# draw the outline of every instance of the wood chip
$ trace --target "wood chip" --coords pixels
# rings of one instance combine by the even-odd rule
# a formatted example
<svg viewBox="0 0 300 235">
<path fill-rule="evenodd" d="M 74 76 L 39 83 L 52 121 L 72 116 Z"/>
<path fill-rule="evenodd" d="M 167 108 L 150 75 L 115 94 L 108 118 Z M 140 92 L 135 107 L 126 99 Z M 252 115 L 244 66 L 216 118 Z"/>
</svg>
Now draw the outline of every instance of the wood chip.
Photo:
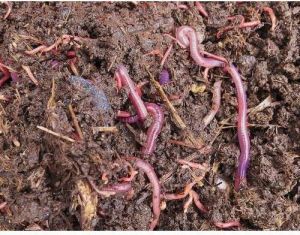
<svg viewBox="0 0 300 235">
<path fill-rule="evenodd" d="M 104 127 L 105 126 L 101 127 L 92 127 L 93 133 L 94 134 L 98 132 L 109 132 L 114 133 L 118 132 L 118 130 L 116 126 L 108 127 Z"/>
</svg>

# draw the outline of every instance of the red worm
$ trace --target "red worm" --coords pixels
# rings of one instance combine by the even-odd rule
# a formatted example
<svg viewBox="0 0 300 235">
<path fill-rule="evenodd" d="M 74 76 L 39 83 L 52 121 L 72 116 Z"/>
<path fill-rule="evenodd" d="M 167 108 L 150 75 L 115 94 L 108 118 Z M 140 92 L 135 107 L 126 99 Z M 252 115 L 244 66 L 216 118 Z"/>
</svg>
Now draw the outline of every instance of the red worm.
<svg viewBox="0 0 300 235">
<path fill-rule="evenodd" d="M 178 4 L 180 3 L 176 2 L 176 5 L 178 9 L 188 9 L 188 6 L 183 4 Z"/>
<path fill-rule="evenodd" d="M 179 200 L 184 198 L 189 194 L 193 187 L 196 183 L 197 182 L 194 182 L 187 184 L 185 187 L 184 191 L 179 193 L 173 193 L 165 194 L 163 195 L 164 199 L 169 200 Z"/>
<path fill-rule="evenodd" d="M 164 119 L 164 114 L 160 106 L 157 105 L 152 103 L 145 103 L 146 108 L 153 118 L 153 122 L 151 126 L 148 128 L 147 133 L 147 138 L 146 142 L 143 147 L 142 152 L 144 154 L 152 154 L 155 148 L 156 144 L 156 140 L 158 136 L 161 131 Z M 126 113 L 122 111 L 117 114 L 118 119 L 123 122 L 130 123 L 135 123 L 140 120 L 138 116 L 137 115 L 131 116 L 127 116 L 127 113 Z"/>
<path fill-rule="evenodd" d="M 7 203 L 8 202 L 2 202 L 4 203 L 0 203 L 0 210 L 6 207 Z"/>
<path fill-rule="evenodd" d="M 188 26 L 182 26 L 177 29 L 176 33 L 176 37 L 179 42 L 186 48 L 186 47 L 190 46 L 190 52 L 191 56 L 198 65 L 207 68 L 219 67 L 223 67 L 224 63 L 221 61 L 215 59 L 207 58 L 203 57 L 199 52 L 198 47 L 198 42 L 195 30 Z"/>
<path fill-rule="evenodd" d="M 111 192 L 120 193 L 124 193 L 128 192 L 132 190 L 132 186 L 130 182 L 121 182 L 123 183 L 119 183 L 111 185 L 104 187 L 101 189 L 102 191 Z"/>
<path fill-rule="evenodd" d="M 160 106 L 157 105 L 153 103 L 146 103 L 146 107 L 148 112 L 152 115 L 153 119 L 153 121 L 152 125 L 148 128 L 147 133 L 147 138 L 146 142 L 143 147 L 142 152 L 144 154 L 152 154 L 155 148 L 156 144 L 156 140 L 158 136 L 161 131 L 163 124 L 164 118 L 164 114 Z"/>
<path fill-rule="evenodd" d="M 274 31 L 276 26 L 277 21 L 276 17 L 272 8 L 268 7 L 264 7 L 263 10 L 263 11 L 268 13 L 271 19 L 272 25 L 271 30 Z"/>
<path fill-rule="evenodd" d="M 148 113 L 143 101 L 142 100 L 137 91 L 134 83 L 129 76 L 126 68 L 122 65 L 120 65 L 117 70 L 116 73 L 117 82 L 118 80 L 122 86 L 127 86 L 129 89 L 129 98 L 131 101 L 136 110 L 138 116 L 141 121 L 142 119 L 142 121 L 147 117 Z"/>
<path fill-rule="evenodd" d="M 7 19 L 10 14 L 12 10 L 12 3 L 10 2 L 5 2 L 3 3 L 7 5 L 7 11 L 3 19 L 5 19 L 3 20 Z"/>
<path fill-rule="evenodd" d="M 173 44 L 171 44 L 168 48 L 164 55 L 163 56 L 162 60 L 161 61 L 160 65 L 162 68 L 164 64 L 170 54 L 173 47 Z"/>
<path fill-rule="evenodd" d="M 262 22 L 258 21 L 244 22 L 244 18 L 243 17 L 241 23 L 237 26 L 228 26 L 218 31 L 216 37 L 219 38 L 220 38 L 223 33 L 235 28 L 237 28 L 235 27 L 242 29 L 240 28 L 254 27 L 260 24 Z M 234 19 L 235 18 L 236 18 L 234 15 L 233 17 L 229 17 L 230 20 Z"/>
<path fill-rule="evenodd" d="M 134 116 L 124 117 L 118 117 L 118 121 L 119 120 L 126 123 L 130 123 L 130 124 L 138 122 L 140 120 L 138 116 L 139 115 L 132 115 Z"/>
<path fill-rule="evenodd" d="M 201 212 L 206 213 L 208 212 L 208 210 L 201 202 L 198 194 L 193 190 L 191 190 L 191 192 L 189 193 L 191 193 L 193 197 L 194 203 Z"/>
<path fill-rule="evenodd" d="M 208 17 L 208 13 L 207 12 L 201 3 L 197 2 L 195 2 L 195 5 L 196 7 L 199 11 L 202 16 L 207 17 Z"/>
<path fill-rule="evenodd" d="M 114 184 L 109 186 L 107 186 L 101 189 L 98 188 L 94 182 L 90 177 L 87 177 L 87 179 L 90 184 L 95 191 L 100 195 L 105 196 L 114 195 L 118 193 L 123 194 L 132 190 L 132 187 L 130 182 L 126 182 Z"/>
<path fill-rule="evenodd" d="M 160 210 L 160 206 L 161 194 L 160 196 L 161 188 L 159 182 L 159 180 L 153 168 L 150 164 L 143 160 L 133 157 L 128 157 L 125 159 L 130 160 L 134 160 L 135 162 L 135 166 L 137 167 L 144 172 L 147 176 L 153 188 L 152 204 L 153 210 L 153 218 L 150 225 L 150 230 L 153 230 L 156 226 L 159 220 L 160 214 L 161 208 Z"/>
<path fill-rule="evenodd" d="M 231 221 L 227 222 L 224 222 L 226 223 L 220 222 L 214 222 L 214 225 L 217 227 L 222 229 L 234 227 L 240 227 L 241 225 L 239 221 Z"/>
<path fill-rule="evenodd" d="M 235 176 L 235 190 L 238 191 L 241 185 L 246 184 L 246 174 L 249 163 L 250 157 L 250 141 L 248 133 L 247 122 L 247 106 L 246 93 L 242 81 L 241 77 L 234 65 L 231 64 L 230 66 L 225 66 L 224 70 L 229 73 L 235 85 L 237 94 L 238 106 L 238 136 L 240 148 L 240 154 L 238 162 L 238 167 Z"/>
<path fill-rule="evenodd" d="M 39 46 L 34 49 L 28 51 L 28 50 L 24 52 L 28 55 L 33 55 L 41 51 L 42 52 L 44 52 L 42 51 L 48 47 L 44 45 L 41 45 Z"/>
<path fill-rule="evenodd" d="M 204 163 L 205 164 L 200 164 L 192 162 L 182 159 L 178 159 L 177 162 L 184 165 L 190 166 L 190 167 L 199 169 L 204 171 L 208 170 L 208 165 Z"/>
<path fill-rule="evenodd" d="M 218 81 L 214 83 L 213 91 L 212 106 L 211 111 L 205 116 L 203 120 L 204 126 L 204 128 L 211 122 L 218 111 L 220 107 L 221 99 L 221 85 L 222 81 Z"/>
<path fill-rule="evenodd" d="M 6 67 L 2 66 L 1 67 L 2 62 L 0 58 L 0 70 L 3 74 L 2 78 L 0 80 L 0 87 L 8 80 L 10 79 L 10 73 L 8 69 Z"/>
</svg>

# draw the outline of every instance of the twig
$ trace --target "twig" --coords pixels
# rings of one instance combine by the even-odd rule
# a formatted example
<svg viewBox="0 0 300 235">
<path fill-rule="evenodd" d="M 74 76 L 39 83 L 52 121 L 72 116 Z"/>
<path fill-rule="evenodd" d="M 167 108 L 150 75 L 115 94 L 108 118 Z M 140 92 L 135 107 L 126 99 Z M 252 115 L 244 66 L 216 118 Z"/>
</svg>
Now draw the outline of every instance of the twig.
<svg viewBox="0 0 300 235">
<path fill-rule="evenodd" d="M 38 86 L 39 84 L 37 80 L 35 78 L 31 71 L 29 66 L 22 65 L 22 67 L 26 72 L 28 75 L 30 79 L 34 84 Z"/>
<path fill-rule="evenodd" d="M 78 134 L 80 139 L 82 140 L 84 139 L 83 134 L 77 119 L 72 106 L 70 103 L 68 106 L 68 108 L 72 118 L 73 123 Z"/>
<path fill-rule="evenodd" d="M 75 140 L 66 136 L 63 135 L 59 133 L 57 133 L 42 126 L 37 126 L 37 128 L 48 133 L 60 138 L 66 140 L 70 142 L 75 142 Z"/>
</svg>

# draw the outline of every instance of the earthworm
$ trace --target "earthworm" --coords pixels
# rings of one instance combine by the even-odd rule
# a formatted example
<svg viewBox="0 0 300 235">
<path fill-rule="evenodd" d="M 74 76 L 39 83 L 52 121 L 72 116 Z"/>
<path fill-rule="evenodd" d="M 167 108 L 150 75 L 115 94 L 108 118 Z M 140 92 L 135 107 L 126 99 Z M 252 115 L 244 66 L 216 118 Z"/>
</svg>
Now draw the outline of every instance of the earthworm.
<svg viewBox="0 0 300 235">
<path fill-rule="evenodd" d="M 153 50 L 143 55 L 145 56 L 152 55 L 156 55 L 162 58 L 163 58 L 163 55 L 159 49 L 154 49 L 156 50 Z"/>
<path fill-rule="evenodd" d="M 239 221 L 230 221 L 228 222 L 224 222 L 226 223 L 220 222 L 214 222 L 214 225 L 219 228 L 225 229 L 226 228 L 236 227 L 240 227 L 241 225 Z"/>
<path fill-rule="evenodd" d="M 153 121 L 152 125 L 148 128 L 147 133 L 147 138 L 146 142 L 143 147 L 142 152 L 144 154 L 152 154 L 155 148 L 156 142 L 156 140 L 158 136 L 161 131 L 164 120 L 164 114 L 160 106 L 157 105 L 153 103 L 145 103 L 147 110 L 153 117 Z"/>
<path fill-rule="evenodd" d="M 176 3 L 176 7 L 179 9 L 188 9 L 188 6 L 184 4 L 179 4 L 177 1 Z"/>
<path fill-rule="evenodd" d="M 222 81 L 218 81 L 214 83 L 213 90 L 212 107 L 209 113 L 205 116 L 203 120 L 204 126 L 204 128 L 211 122 L 218 111 L 220 107 L 221 99 L 221 87 Z"/>
<path fill-rule="evenodd" d="M 195 4 L 196 7 L 199 11 L 202 16 L 207 17 L 208 17 L 208 13 L 207 12 L 201 3 L 196 1 Z"/>
<path fill-rule="evenodd" d="M 186 48 L 186 47 L 190 46 L 190 50 L 191 56 L 198 65 L 207 68 L 219 67 L 223 67 L 224 63 L 221 61 L 215 59 L 207 58 L 203 57 L 199 52 L 198 47 L 198 42 L 195 30 L 188 26 L 182 26 L 177 29 L 176 33 L 176 37 L 179 42 Z"/>
<path fill-rule="evenodd" d="M 129 182 L 133 181 L 134 178 L 137 173 L 138 175 L 138 172 L 134 170 L 134 169 L 130 163 L 126 161 L 125 160 L 125 165 L 127 165 L 130 169 L 130 176 L 126 177 L 122 177 L 122 178 L 118 180 L 120 181 Z"/>
<path fill-rule="evenodd" d="M 193 196 L 191 192 L 190 191 L 188 200 L 184 203 L 184 208 L 183 206 L 184 210 L 184 214 L 185 212 L 186 214 L 189 207 L 193 201 Z"/>
<path fill-rule="evenodd" d="M 147 176 L 153 188 L 152 204 L 153 210 L 153 218 L 150 224 L 150 230 L 153 230 L 156 226 L 159 220 L 160 214 L 161 208 L 160 210 L 160 206 L 161 194 L 160 196 L 161 188 L 159 182 L 159 180 L 153 168 L 150 164 L 143 160 L 138 158 L 132 157 L 127 157 L 126 159 L 135 161 L 135 166 L 137 167 L 144 172 Z"/>
<path fill-rule="evenodd" d="M 223 33 L 232 29 L 236 28 L 236 27 L 240 29 L 250 27 L 254 27 L 260 24 L 261 22 L 258 20 L 259 21 L 244 22 L 244 18 L 243 16 L 241 23 L 237 26 L 228 26 L 218 31 L 216 37 L 219 38 L 220 38 L 220 37 Z M 235 18 L 236 18 L 236 16 L 232 16 L 232 17 L 227 18 L 231 20 Z"/>
<path fill-rule="evenodd" d="M 250 141 L 248 133 L 247 122 L 247 105 L 246 94 L 245 90 L 243 86 L 241 77 L 234 65 L 231 64 L 230 66 L 225 66 L 224 70 L 229 73 L 235 85 L 237 94 L 238 106 L 238 136 L 240 148 L 240 154 L 238 162 L 238 167 L 235 176 L 235 189 L 237 192 L 242 184 L 246 183 L 246 174 L 249 163 L 250 157 Z"/>
<path fill-rule="evenodd" d="M 193 168 L 195 168 L 206 171 L 208 169 L 208 165 L 206 164 L 201 164 L 195 163 L 182 159 L 177 159 L 177 162 L 181 164 L 189 166 Z"/>
<path fill-rule="evenodd" d="M 119 110 L 117 114 L 118 119 L 119 118 L 124 118 L 132 116 L 131 115 L 129 112 L 125 111 L 121 111 Z"/>
<path fill-rule="evenodd" d="M 130 182 L 126 182 L 114 184 L 109 186 L 107 186 L 101 189 L 98 188 L 93 180 L 89 177 L 87 177 L 87 179 L 91 186 L 99 195 L 106 196 L 114 195 L 118 193 L 121 194 L 123 194 L 132 190 L 132 187 Z"/>
<path fill-rule="evenodd" d="M 120 81 L 120 84 L 123 86 L 128 86 L 129 90 L 129 98 L 131 101 L 136 110 L 137 114 L 139 117 L 139 119 L 143 121 L 147 116 L 148 114 L 147 110 L 144 103 L 139 95 L 137 91 L 134 83 L 129 76 L 127 70 L 123 65 L 119 65 L 119 66 L 116 72 L 116 77 L 117 81 Z"/>
<path fill-rule="evenodd" d="M 42 52 L 44 52 L 42 51 L 48 47 L 44 45 L 41 45 L 31 50 L 28 50 L 24 52 L 28 55 L 33 55 L 41 51 Z"/>
<path fill-rule="evenodd" d="M 119 183 L 107 186 L 102 188 L 101 190 L 104 191 L 108 192 L 123 193 L 130 192 L 128 191 L 132 190 L 132 186 L 130 182 L 121 182 L 123 183 Z"/>
<path fill-rule="evenodd" d="M 124 117 L 118 117 L 118 121 L 119 120 L 126 123 L 130 123 L 130 124 L 138 122 L 140 120 L 138 115 L 132 115 L 134 116 Z"/>
<path fill-rule="evenodd" d="M 9 70 L 5 67 L 1 65 L 0 66 L 0 70 L 3 74 L 2 78 L 0 80 L 0 87 L 8 80 L 10 79 L 10 74 Z M 0 64 L 2 64 L 1 58 L 0 60 Z"/>
<path fill-rule="evenodd" d="M 263 10 L 264 12 L 268 13 L 271 19 L 272 25 L 271 30 L 274 31 L 275 29 L 277 20 L 275 15 L 273 9 L 269 7 L 264 7 Z"/>
<path fill-rule="evenodd" d="M 210 69 L 209 68 L 205 68 L 204 72 L 203 73 L 203 77 L 205 82 L 208 83 L 209 83 L 208 76 L 209 71 Z"/>
<path fill-rule="evenodd" d="M 12 3 L 10 2 L 4 2 L 4 5 L 5 3 L 7 7 L 7 11 L 3 19 L 5 19 L 3 20 L 7 19 L 10 14 L 12 10 Z"/>
<path fill-rule="evenodd" d="M 143 147 L 142 152 L 144 154 L 152 154 L 155 148 L 156 142 L 156 140 L 161 130 L 163 124 L 164 118 L 164 114 L 161 108 L 157 105 L 153 103 L 145 103 L 146 108 L 149 113 L 153 116 L 153 121 L 152 125 L 148 128 L 147 133 L 147 138 L 146 142 Z M 117 115 L 118 119 L 123 122 L 130 123 L 135 123 L 140 120 L 139 116 L 138 115 L 128 116 L 127 117 L 128 113 L 123 111 L 119 111 Z"/>
<path fill-rule="evenodd" d="M 7 203 L 8 202 L 2 202 L 4 203 L 0 203 L 0 210 L 6 207 Z"/>
<path fill-rule="evenodd" d="M 190 193 L 191 193 L 193 197 L 194 203 L 199 210 L 204 213 L 207 213 L 208 211 L 208 210 L 201 202 L 198 194 L 193 190 L 191 190 Z"/>
<path fill-rule="evenodd" d="M 75 64 L 78 60 L 78 58 L 76 54 L 76 52 L 71 50 L 72 51 L 68 51 L 67 54 L 68 59 L 69 57 L 69 62 L 68 62 L 70 66 L 70 68 L 75 75 L 78 76 L 79 74 L 79 73 L 75 65 Z"/>
<path fill-rule="evenodd" d="M 184 198 L 189 194 L 193 187 L 196 183 L 197 182 L 194 182 L 187 184 L 185 187 L 184 191 L 179 193 L 173 193 L 165 194 L 163 195 L 164 199 L 169 200 L 179 200 Z"/>
<path fill-rule="evenodd" d="M 169 83 L 170 83 L 170 75 L 167 69 L 164 69 L 160 72 L 159 77 L 159 82 L 161 85 L 165 85 Z"/>
<path fill-rule="evenodd" d="M 160 65 L 162 68 L 164 64 L 170 54 L 173 47 L 173 44 L 171 44 L 168 48 L 164 55 L 163 56 L 162 60 L 161 61 Z"/>
</svg>

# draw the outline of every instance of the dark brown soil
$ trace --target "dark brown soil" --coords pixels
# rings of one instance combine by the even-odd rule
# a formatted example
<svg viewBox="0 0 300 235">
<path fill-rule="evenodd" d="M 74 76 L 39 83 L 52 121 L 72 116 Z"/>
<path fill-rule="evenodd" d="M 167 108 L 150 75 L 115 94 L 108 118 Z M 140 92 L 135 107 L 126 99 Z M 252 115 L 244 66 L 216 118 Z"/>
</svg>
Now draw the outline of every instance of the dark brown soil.
<svg viewBox="0 0 300 235">
<path fill-rule="evenodd" d="M 272 96 L 273 105 L 249 116 L 251 144 L 251 160 L 248 177 L 248 187 L 237 193 L 233 189 L 233 180 L 239 149 L 235 128 L 223 129 L 213 143 L 213 151 L 209 154 L 201 154 L 196 150 L 168 143 L 170 139 L 185 140 L 185 134 L 177 128 L 168 110 L 164 106 L 165 122 L 154 154 L 147 158 L 160 178 L 172 171 L 171 177 L 161 185 L 164 192 L 181 192 L 186 184 L 193 180 L 193 171 L 180 166 L 175 160 L 181 158 L 194 157 L 194 162 L 207 163 L 212 167 L 200 184 L 194 187 L 204 205 L 210 210 L 207 214 L 201 213 L 193 204 L 184 215 L 182 206 L 186 200 L 170 201 L 162 212 L 157 230 L 216 230 L 212 221 L 223 221 L 240 220 L 243 230 L 300 230 L 300 111 L 299 36 L 300 4 L 295 2 L 269 3 L 204 3 L 210 18 L 203 18 L 191 3 L 187 3 L 189 10 L 178 9 L 174 3 L 47 3 L 14 3 L 11 16 L 5 20 L 1 20 L 6 11 L 5 4 L 0 4 L 0 51 L 2 62 L 19 72 L 20 82 L 10 81 L 0 88 L 0 93 L 9 99 L 0 101 L 0 203 L 7 202 L 7 206 L 0 211 L 0 230 L 42 229 L 47 230 L 78 230 L 83 229 L 106 230 L 146 230 L 152 215 L 151 187 L 147 187 L 148 181 L 144 174 L 139 173 L 133 184 L 135 193 L 131 199 L 122 196 L 100 197 L 86 184 L 85 173 L 92 177 L 100 188 L 106 182 L 100 178 L 106 172 L 109 184 L 128 175 L 128 170 L 121 161 L 120 157 L 127 155 L 142 157 L 138 140 L 146 131 L 146 126 L 132 125 L 136 136 L 122 123 L 116 120 L 115 116 L 118 110 L 127 110 L 132 108 L 124 91 L 118 94 L 115 87 L 114 72 L 118 64 L 123 63 L 136 83 L 150 80 L 144 66 L 149 66 L 151 72 L 156 78 L 161 70 L 159 57 L 145 54 L 157 48 L 164 52 L 172 42 L 164 33 L 174 34 L 175 28 L 184 25 L 193 26 L 202 38 L 202 45 L 206 51 L 223 56 L 236 64 L 242 74 L 247 92 L 249 109 L 255 107 L 268 96 Z M 182 98 L 174 103 L 177 110 L 193 134 L 209 144 L 215 137 L 222 121 L 232 117 L 227 123 L 234 125 L 237 112 L 237 104 L 235 90 L 230 78 L 219 69 L 210 70 L 210 83 L 204 92 L 196 94 L 191 92 L 192 84 L 203 85 L 202 70 L 191 59 L 188 51 L 175 45 L 165 65 L 172 73 L 172 82 L 164 88 L 169 95 L 180 94 Z M 69 49 L 76 50 L 78 57 L 77 67 L 81 76 L 91 81 L 107 95 L 111 108 L 108 112 L 98 109 L 90 96 L 70 83 L 71 72 L 66 54 Z M 72 43 L 58 47 L 56 51 L 28 57 L 23 51 L 40 45 L 19 35 L 35 36 L 47 45 L 53 44 L 63 33 L 86 38 L 79 49 Z M 228 24 L 226 16 L 243 14 L 246 21 L 261 20 L 261 24 L 256 28 L 228 31 L 218 40 L 215 35 L 218 29 Z M 223 79 L 221 108 L 213 122 L 206 128 L 202 129 L 202 120 L 211 107 L 213 81 Z M 73 144 L 39 130 L 38 125 L 46 127 L 71 138 L 77 138 L 68 107 L 71 102 L 83 132 L 84 140 Z M 143 87 L 143 100 L 151 102 L 162 103 L 151 83 Z M 277 16 L 278 24 L 274 32 L 270 31 L 271 23 L 269 16 L 261 10 L 263 6 L 270 6 Z M 116 125 L 119 133 L 93 133 L 92 127 Z M 229 191 L 221 191 L 214 182 L 220 177 L 227 181 L 230 187 Z M 38 87 L 32 83 L 21 65 L 28 65 L 39 83 Z M 53 78 L 55 82 L 55 93 L 53 106 L 49 105 Z M 54 60 L 59 62 L 58 68 L 53 69 L 49 63 Z"/>
</svg>

